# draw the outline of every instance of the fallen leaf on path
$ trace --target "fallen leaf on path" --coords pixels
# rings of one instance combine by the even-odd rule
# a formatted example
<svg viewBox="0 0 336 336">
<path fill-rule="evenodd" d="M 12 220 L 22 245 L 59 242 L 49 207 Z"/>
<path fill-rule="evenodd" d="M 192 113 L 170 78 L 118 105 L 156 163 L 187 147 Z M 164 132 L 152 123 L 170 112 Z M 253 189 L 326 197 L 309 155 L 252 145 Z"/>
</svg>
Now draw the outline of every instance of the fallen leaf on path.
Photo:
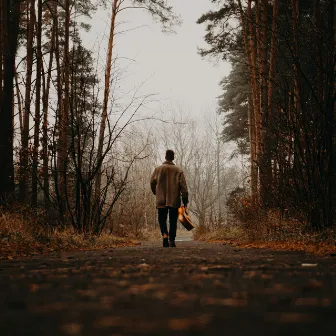
<svg viewBox="0 0 336 336">
<path fill-rule="evenodd" d="M 259 271 L 247 271 L 245 272 L 244 273 L 243 278 L 253 278 L 260 277 L 261 272 Z"/>
<path fill-rule="evenodd" d="M 196 300 L 198 296 L 195 294 L 191 294 L 180 291 L 176 292 L 175 292 L 173 297 L 172 298 L 172 302 L 174 305 L 178 305 L 192 302 Z"/>
<path fill-rule="evenodd" d="M 306 288 L 316 289 L 321 288 L 323 287 L 324 283 L 321 281 L 314 279 L 310 279 L 312 280 L 309 280 L 306 286 Z"/>
<path fill-rule="evenodd" d="M 139 264 L 137 267 L 143 272 L 145 272 L 149 271 L 150 267 L 151 266 L 145 263 L 141 263 L 143 264 Z"/>
<path fill-rule="evenodd" d="M 136 285 L 131 285 L 133 286 L 129 287 L 129 291 L 133 294 L 136 294 L 143 293 L 147 292 L 151 290 L 157 290 L 163 288 L 163 285 L 159 284 L 151 283 L 146 283 L 148 284 Z"/>
<path fill-rule="evenodd" d="M 309 307 L 314 306 L 322 307 L 326 307 L 331 305 L 331 300 L 328 298 L 309 298 L 303 297 L 305 298 L 299 298 L 295 300 L 294 305 L 297 306 L 305 306 Z"/>
<path fill-rule="evenodd" d="M 266 313 L 264 318 L 268 321 L 272 322 L 289 323 L 308 323 L 316 321 L 314 316 L 310 314 L 296 313 Z"/>
<path fill-rule="evenodd" d="M 83 297 L 92 298 L 93 298 L 97 297 L 97 293 L 96 291 L 87 289 L 88 290 L 77 290 L 77 294 L 78 294 Z"/>
<path fill-rule="evenodd" d="M 192 275 L 190 279 L 193 281 L 201 280 L 206 279 L 215 279 L 220 277 L 220 275 L 219 274 L 215 274 L 201 273 L 203 274 L 198 274 Z"/>
<path fill-rule="evenodd" d="M 187 318 L 173 319 L 169 320 L 169 328 L 175 331 L 184 331 L 193 328 L 200 328 L 204 327 L 208 324 L 209 324 L 213 316 L 206 314 L 191 318 Z"/>
<path fill-rule="evenodd" d="M 207 298 L 209 299 L 205 299 L 203 303 L 207 305 L 217 305 L 235 307 L 240 307 L 245 306 L 248 304 L 248 300 L 244 299 L 228 298 Z"/>
<path fill-rule="evenodd" d="M 68 335 L 77 335 L 81 333 L 83 328 L 84 327 L 80 324 L 76 323 L 71 323 L 62 326 L 62 330 Z"/>
<path fill-rule="evenodd" d="M 126 317 L 118 316 L 102 316 L 104 317 L 97 318 L 95 322 L 94 323 L 96 327 L 108 327 L 119 326 L 123 326 L 128 323 L 128 319 Z"/>
<path fill-rule="evenodd" d="M 29 284 L 29 288 L 30 292 L 37 292 L 39 289 L 39 285 L 37 284 Z"/>
<path fill-rule="evenodd" d="M 297 289 L 293 287 L 289 287 L 282 283 L 277 283 L 272 286 L 273 287 L 265 288 L 262 292 L 261 290 L 261 294 L 263 291 L 265 294 L 280 295 L 289 295 L 296 292 Z"/>
<path fill-rule="evenodd" d="M 262 274 L 261 277 L 261 279 L 264 279 L 269 280 L 274 278 L 274 276 L 270 274 Z"/>
</svg>

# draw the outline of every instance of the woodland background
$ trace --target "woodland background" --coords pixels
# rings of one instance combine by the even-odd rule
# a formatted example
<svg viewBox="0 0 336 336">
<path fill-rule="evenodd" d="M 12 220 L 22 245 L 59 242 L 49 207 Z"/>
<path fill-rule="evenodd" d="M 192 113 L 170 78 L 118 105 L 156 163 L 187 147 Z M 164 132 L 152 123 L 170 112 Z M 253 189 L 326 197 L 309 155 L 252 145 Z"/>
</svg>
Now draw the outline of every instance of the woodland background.
<svg viewBox="0 0 336 336">
<path fill-rule="evenodd" d="M 198 226 L 196 235 L 216 238 L 259 239 L 318 238 L 318 242 L 334 239 L 336 202 L 335 189 L 336 150 L 335 107 L 336 5 L 333 0 L 271 0 L 211 0 L 217 9 L 205 13 L 197 22 L 205 27 L 205 37 L 208 47 L 198 50 L 202 58 L 231 62 L 231 73 L 220 82 L 222 93 L 214 110 L 205 111 L 204 120 L 194 120 L 182 106 L 174 105 L 164 111 L 142 112 L 157 98 L 151 94 L 144 95 L 139 88 L 127 96 L 120 96 L 117 89 L 124 70 L 117 66 L 114 43 L 121 11 L 144 10 L 160 24 L 164 33 L 176 28 L 181 20 L 165 0 L 115 0 L 108 2 L 96 2 L 85 0 L 44 1 L 40 0 L 1 0 L 0 15 L 0 121 L 0 198 L 2 215 L 0 233 L 4 239 L 20 236 L 22 227 L 52 233 L 71 228 L 72 232 L 89 236 L 98 236 L 107 231 L 120 236 L 132 234 L 138 237 L 153 229 L 157 229 L 155 203 L 149 187 L 149 178 L 155 166 L 161 163 L 165 149 L 170 148 L 176 151 L 176 163 L 184 169 L 191 195 L 190 210 Z M 81 32 L 91 28 L 87 21 L 99 5 L 111 13 L 108 49 L 104 56 L 106 65 L 102 71 L 98 68 L 95 50 L 89 50 L 84 45 Z"/>
</svg>

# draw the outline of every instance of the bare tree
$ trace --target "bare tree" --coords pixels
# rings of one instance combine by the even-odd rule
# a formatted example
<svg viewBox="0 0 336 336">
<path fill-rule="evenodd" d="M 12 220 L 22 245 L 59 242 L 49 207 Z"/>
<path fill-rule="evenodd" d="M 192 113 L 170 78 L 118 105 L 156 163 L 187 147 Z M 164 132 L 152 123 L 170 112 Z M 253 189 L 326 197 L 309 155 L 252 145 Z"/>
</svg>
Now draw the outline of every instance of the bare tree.
<svg viewBox="0 0 336 336">
<path fill-rule="evenodd" d="M 104 95 L 101 120 L 98 143 L 98 160 L 100 165 L 103 164 L 102 155 L 104 143 L 108 109 L 108 102 L 110 98 L 110 87 L 113 58 L 113 54 L 114 40 L 116 32 L 115 30 L 116 26 L 116 20 L 119 13 L 125 10 L 132 9 L 143 9 L 148 11 L 153 17 L 161 22 L 163 29 L 169 29 L 172 25 L 177 23 L 178 21 L 176 17 L 173 13 L 171 7 L 167 6 L 165 1 L 147 0 L 132 0 L 129 4 L 123 0 L 113 0 L 112 3 L 110 29 L 105 72 Z M 98 172 L 96 180 L 96 191 L 98 195 L 100 189 L 101 179 L 101 174 Z"/>
<path fill-rule="evenodd" d="M 223 225 L 223 214 L 226 207 L 226 197 L 228 193 L 227 189 L 229 184 L 226 175 L 229 170 L 225 169 L 227 160 L 219 130 L 220 124 L 220 120 L 215 112 L 206 112 L 204 117 L 205 121 L 197 121 L 191 118 L 185 110 L 179 105 L 176 110 L 173 109 L 170 117 L 166 117 L 166 122 L 158 126 L 157 134 L 162 134 L 160 139 L 162 150 L 169 148 L 173 149 L 176 154 L 176 163 L 185 171 L 188 187 L 190 190 L 190 210 L 196 217 L 201 230 L 205 230 L 210 221 L 213 225 Z"/>
</svg>

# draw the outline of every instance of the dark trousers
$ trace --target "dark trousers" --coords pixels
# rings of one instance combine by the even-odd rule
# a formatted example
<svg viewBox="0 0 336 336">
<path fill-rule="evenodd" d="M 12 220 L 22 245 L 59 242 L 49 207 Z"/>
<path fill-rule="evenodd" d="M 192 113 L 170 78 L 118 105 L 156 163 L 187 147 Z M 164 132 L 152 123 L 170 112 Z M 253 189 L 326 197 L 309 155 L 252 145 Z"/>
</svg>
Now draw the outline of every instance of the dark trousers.
<svg viewBox="0 0 336 336">
<path fill-rule="evenodd" d="M 177 224 L 178 212 L 178 208 L 166 207 L 164 208 L 158 208 L 158 219 L 162 235 L 166 234 L 169 236 L 169 240 L 175 240 L 176 234 Z M 169 223 L 170 225 L 169 230 L 169 234 L 168 231 L 167 226 L 167 222 L 168 212 L 169 214 Z"/>
</svg>

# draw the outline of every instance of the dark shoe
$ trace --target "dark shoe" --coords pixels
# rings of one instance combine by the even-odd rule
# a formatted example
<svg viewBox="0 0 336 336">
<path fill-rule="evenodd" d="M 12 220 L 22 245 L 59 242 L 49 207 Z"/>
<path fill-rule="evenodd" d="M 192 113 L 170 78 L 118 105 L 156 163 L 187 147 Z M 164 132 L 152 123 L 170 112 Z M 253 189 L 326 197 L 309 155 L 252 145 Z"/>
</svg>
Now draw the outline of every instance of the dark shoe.
<svg viewBox="0 0 336 336">
<path fill-rule="evenodd" d="M 170 240 L 169 243 L 169 247 L 176 247 L 175 240 Z"/>
<path fill-rule="evenodd" d="M 163 238 L 163 247 L 169 247 L 169 245 L 168 238 Z"/>
</svg>

